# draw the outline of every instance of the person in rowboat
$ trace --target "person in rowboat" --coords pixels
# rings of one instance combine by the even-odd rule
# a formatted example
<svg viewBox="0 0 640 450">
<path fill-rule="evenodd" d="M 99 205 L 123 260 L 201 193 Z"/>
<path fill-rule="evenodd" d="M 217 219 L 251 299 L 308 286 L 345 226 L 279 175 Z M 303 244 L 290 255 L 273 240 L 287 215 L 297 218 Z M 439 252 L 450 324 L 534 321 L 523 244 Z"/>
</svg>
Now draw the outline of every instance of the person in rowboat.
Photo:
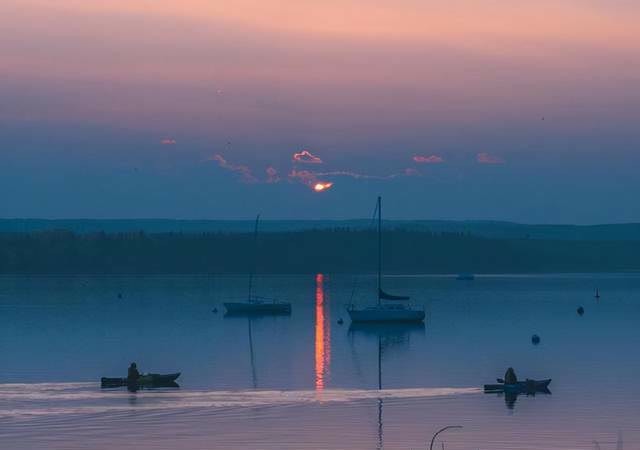
<svg viewBox="0 0 640 450">
<path fill-rule="evenodd" d="M 516 374 L 513 368 L 509 367 L 506 372 L 504 378 L 504 384 L 515 384 L 518 382 Z"/>
<path fill-rule="evenodd" d="M 127 380 L 128 384 L 136 384 L 139 378 L 140 378 L 140 374 L 137 368 L 137 364 L 133 361 L 128 369 L 128 373 Z"/>
</svg>

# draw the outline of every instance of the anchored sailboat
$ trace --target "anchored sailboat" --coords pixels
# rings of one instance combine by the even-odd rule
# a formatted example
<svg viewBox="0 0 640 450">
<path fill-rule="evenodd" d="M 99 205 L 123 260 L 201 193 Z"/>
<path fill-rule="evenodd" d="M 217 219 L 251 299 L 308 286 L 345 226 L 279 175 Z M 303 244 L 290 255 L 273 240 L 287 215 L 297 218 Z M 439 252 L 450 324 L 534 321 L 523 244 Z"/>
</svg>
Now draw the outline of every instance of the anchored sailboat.
<svg viewBox="0 0 640 450">
<path fill-rule="evenodd" d="M 254 230 L 254 259 L 249 278 L 249 282 L 248 297 L 246 301 L 232 302 L 225 302 L 224 305 L 228 315 L 248 315 L 252 314 L 259 315 L 287 315 L 291 314 L 291 303 L 253 295 L 253 280 L 256 269 L 258 228 L 260 217 L 259 213 L 256 218 Z"/>
<path fill-rule="evenodd" d="M 378 256 L 377 295 L 378 299 L 376 305 L 366 307 L 362 308 L 358 308 L 354 305 L 349 305 L 347 309 L 352 322 L 424 322 L 425 314 L 424 310 L 414 309 L 411 305 L 404 303 L 384 303 L 381 301 L 408 301 L 410 297 L 394 295 L 385 292 L 382 288 L 382 213 L 381 208 L 382 206 L 381 197 L 378 197 L 376 210 L 378 217 Z"/>
</svg>

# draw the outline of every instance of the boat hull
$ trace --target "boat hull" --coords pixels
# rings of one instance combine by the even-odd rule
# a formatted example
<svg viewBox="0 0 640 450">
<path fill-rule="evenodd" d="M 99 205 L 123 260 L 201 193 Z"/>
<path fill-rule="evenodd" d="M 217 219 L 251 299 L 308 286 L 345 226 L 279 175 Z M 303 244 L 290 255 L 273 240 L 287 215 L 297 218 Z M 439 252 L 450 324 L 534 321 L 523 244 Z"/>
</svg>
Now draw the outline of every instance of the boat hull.
<svg viewBox="0 0 640 450">
<path fill-rule="evenodd" d="M 251 302 L 226 302 L 224 305 L 228 315 L 291 315 L 291 304 L 282 302 L 263 302 L 259 303 Z"/>
<path fill-rule="evenodd" d="M 496 392 L 503 392 L 526 393 L 544 392 L 548 391 L 548 387 L 552 380 L 550 378 L 545 380 L 530 380 L 518 382 L 514 384 L 490 384 L 484 385 L 484 391 L 493 393 Z"/>
<path fill-rule="evenodd" d="M 101 388 L 113 388 L 133 385 L 137 387 L 178 387 L 176 380 L 181 374 L 179 373 L 174 373 L 172 374 L 146 374 L 139 377 L 135 383 L 129 383 L 128 378 L 111 378 L 105 377 L 101 378 Z"/>
<path fill-rule="evenodd" d="M 425 317 L 425 312 L 421 310 L 417 310 L 406 308 L 368 307 L 370 308 L 358 309 L 353 308 L 348 310 L 352 322 L 357 323 L 419 323 L 424 321 Z"/>
</svg>

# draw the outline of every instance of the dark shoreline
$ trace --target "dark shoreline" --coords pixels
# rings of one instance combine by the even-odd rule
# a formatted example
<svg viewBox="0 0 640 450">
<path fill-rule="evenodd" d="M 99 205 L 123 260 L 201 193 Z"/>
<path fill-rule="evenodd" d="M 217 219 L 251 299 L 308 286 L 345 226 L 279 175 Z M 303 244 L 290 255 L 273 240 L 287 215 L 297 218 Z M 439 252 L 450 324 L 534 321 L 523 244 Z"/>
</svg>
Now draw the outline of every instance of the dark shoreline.
<svg viewBox="0 0 640 450">
<path fill-rule="evenodd" d="M 121 275 L 240 274 L 248 272 L 252 264 L 254 251 L 251 233 L 102 233 L 80 234 L 66 231 L 26 233 L 0 233 L 0 275 L 40 274 L 45 275 Z M 594 241 L 523 239 L 494 239 L 462 233 L 435 233 L 420 231 L 391 230 L 384 233 L 385 274 L 450 274 L 461 273 L 506 274 L 583 273 L 616 273 L 640 271 L 640 241 Z M 260 274 L 371 273 L 376 269 L 376 235 L 371 231 L 336 229 L 270 233 L 262 234 L 258 242 L 257 269 Z"/>
<path fill-rule="evenodd" d="M 531 224 L 492 220 L 392 220 L 384 220 L 385 229 L 422 232 L 447 233 L 463 233 L 481 237 L 501 239 L 524 239 L 573 240 L 577 241 L 640 240 L 640 223 L 620 223 L 585 225 L 565 224 Z M 149 234 L 176 233 L 194 234 L 205 233 L 248 233 L 253 229 L 254 219 L 246 220 L 192 220 L 170 219 L 5 219 L 0 218 L 0 233 L 29 233 L 65 230 L 80 234 L 101 233 L 131 233 L 141 231 Z M 364 231 L 371 229 L 371 219 L 323 220 L 266 220 L 261 221 L 260 228 L 263 233 L 276 233 L 344 229 Z"/>
</svg>

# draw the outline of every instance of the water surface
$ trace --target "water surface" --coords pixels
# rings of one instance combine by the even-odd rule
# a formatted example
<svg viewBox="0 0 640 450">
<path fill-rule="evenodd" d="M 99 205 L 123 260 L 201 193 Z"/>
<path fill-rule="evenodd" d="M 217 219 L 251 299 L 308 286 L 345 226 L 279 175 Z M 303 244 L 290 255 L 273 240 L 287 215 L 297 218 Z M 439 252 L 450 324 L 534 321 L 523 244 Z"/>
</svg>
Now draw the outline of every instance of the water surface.
<svg viewBox="0 0 640 450">
<path fill-rule="evenodd" d="M 640 275 L 485 276 L 463 283 L 450 277 L 393 276 L 384 280 L 389 292 L 407 293 L 428 310 L 425 327 L 352 327 L 344 308 L 356 286 L 355 302 L 366 303 L 375 283 L 373 278 L 322 275 L 260 277 L 256 287 L 258 294 L 286 299 L 294 303 L 291 317 L 223 317 L 222 300 L 246 295 L 246 277 L 0 277 L 0 448 L 20 449 L 377 449 L 422 449 L 437 429 L 447 425 L 463 425 L 464 429 L 443 434 L 447 449 L 594 449 L 596 440 L 602 449 L 640 449 L 640 387 L 636 382 L 640 369 L 637 352 L 640 341 L 638 326 Z M 124 390 L 100 390 L 98 381 L 101 376 L 123 376 L 130 361 L 136 361 L 143 371 L 182 372 L 179 389 L 143 390 L 133 394 Z M 483 394 L 479 388 L 502 374 L 512 364 L 521 377 L 553 378 L 551 395 L 521 396 L 512 402 L 499 395 Z M 378 390 L 378 354 L 380 350 L 382 392 Z M 531 345 L 531 334 L 541 335 L 540 346 Z M 603 297 L 597 302 L 592 295 L 597 286 Z M 578 306 L 585 307 L 584 317 L 575 313 Z"/>
</svg>

